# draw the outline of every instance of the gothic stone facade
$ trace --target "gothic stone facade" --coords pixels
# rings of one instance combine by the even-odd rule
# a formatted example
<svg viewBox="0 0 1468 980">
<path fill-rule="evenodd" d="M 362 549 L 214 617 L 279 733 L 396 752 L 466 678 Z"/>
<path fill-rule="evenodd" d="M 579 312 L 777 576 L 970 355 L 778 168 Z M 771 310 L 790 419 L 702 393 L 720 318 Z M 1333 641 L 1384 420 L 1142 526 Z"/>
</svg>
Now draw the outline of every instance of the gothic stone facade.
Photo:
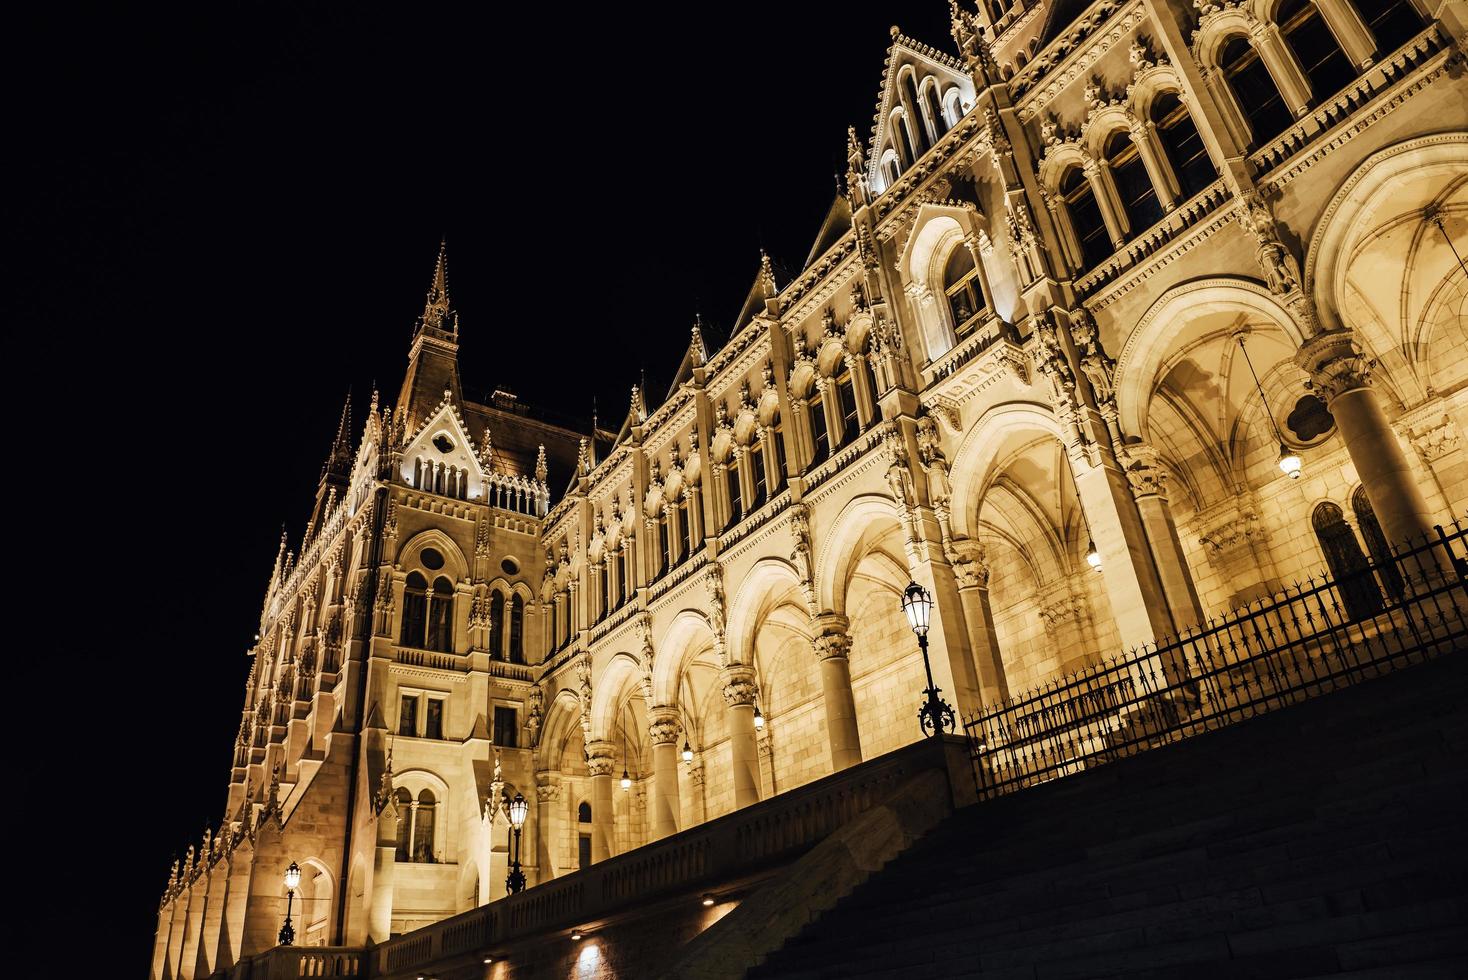
<svg viewBox="0 0 1468 980">
<path fill-rule="evenodd" d="M 912 742 L 924 668 L 898 603 L 910 579 L 935 595 L 931 642 L 936 682 L 962 713 L 1172 632 L 1329 565 L 1337 572 L 1468 507 L 1468 275 L 1468 81 L 1463 80 L 1466 0 L 1099 0 L 1093 3 L 983 1 L 978 11 L 953 7 L 953 50 L 941 51 L 893 31 L 870 139 L 849 133 L 847 181 L 797 278 L 781 284 L 765 259 L 726 345 L 709 352 L 696 326 L 668 397 L 654 407 L 636 388 L 620 430 L 578 435 L 537 421 L 505 395 L 481 405 L 463 398 L 442 255 L 396 405 L 373 404 L 354 451 L 344 422 L 298 555 L 282 552 L 268 586 L 223 820 L 172 872 L 159 912 L 154 977 L 203 977 L 273 943 L 286 906 L 281 871 L 294 859 L 305 871 L 295 906 L 300 942 L 355 945 L 387 938 L 504 895 L 507 796 L 531 800 L 523 857 L 533 885 Z M 1281 450 L 1304 460 L 1298 480 L 1280 471 Z"/>
</svg>

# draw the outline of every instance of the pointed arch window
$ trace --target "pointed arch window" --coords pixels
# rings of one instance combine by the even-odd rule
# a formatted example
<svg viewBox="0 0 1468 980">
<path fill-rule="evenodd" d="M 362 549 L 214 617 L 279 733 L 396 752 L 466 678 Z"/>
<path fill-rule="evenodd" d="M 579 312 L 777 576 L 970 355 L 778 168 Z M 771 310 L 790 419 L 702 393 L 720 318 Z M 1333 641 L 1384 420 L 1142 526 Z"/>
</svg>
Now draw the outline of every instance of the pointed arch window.
<svg viewBox="0 0 1468 980">
<path fill-rule="evenodd" d="M 987 307 L 979 272 L 970 249 L 961 242 L 952 249 L 945 264 L 943 285 L 956 335 L 963 335 L 975 326 Z"/>
<path fill-rule="evenodd" d="M 405 586 L 400 641 L 401 645 L 419 648 L 423 648 L 427 619 L 427 581 L 421 574 L 415 571 L 408 575 Z"/>
<path fill-rule="evenodd" d="M 779 416 L 776 415 L 767 430 L 767 440 L 772 453 L 773 473 L 771 492 L 776 494 L 784 486 L 786 477 L 787 455 L 784 440 L 783 429 Z"/>
<path fill-rule="evenodd" d="M 1362 537 L 1365 541 L 1376 570 L 1376 576 L 1385 593 L 1398 600 L 1404 596 L 1404 583 L 1394 556 L 1368 498 L 1363 485 L 1353 493 L 1351 502 Z"/>
<path fill-rule="evenodd" d="M 545 638 L 542 645 L 543 654 L 549 654 L 556 646 L 559 636 L 558 609 L 558 601 L 553 597 L 545 606 L 546 618 L 546 625 Z"/>
<path fill-rule="evenodd" d="M 1371 573 L 1369 564 L 1339 505 L 1329 501 L 1318 504 L 1312 516 L 1312 523 L 1346 615 L 1353 620 L 1369 618 L 1382 610 L 1382 599 Z"/>
<path fill-rule="evenodd" d="M 742 497 L 740 481 L 740 458 L 731 452 L 725 466 L 725 482 L 728 499 L 727 519 L 725 525 L 725 531 L 743 517 Z"/>
<path fill-rule="evenodd" d="M 1412 0 L 1377 0 L 1377 2 L 1361 5 L 1375 10 L 1364 12 L 1368 25 L 1377 43 L 1377 55 L 1384 55 L 1396 50 L 1425 29 L 1426 25 Z"/>
<path fill-rule="evenodd" d="M 1065 202 L 1070 221 L 1081 248 L 1083 268 L 1090 269 L 1110 256 L 1112 249 L 1106 226 L 1091 185 L 1081 167 L 1073 166 L 1063 175 L 1059 185 L 1059 190 Z"/>
<path fill-rule="evenodd" d="M 1356 72 L 1316 5 L 1310 0 L 1284 0 L 1277 13 L 1281 34 L 1309 79 L 1314 103 L 1318 104 L 1341 90 L 1355 80 Z"/>
<path fill-rule="evenodd" d="M 835 387 L 837 404 L 841 414 L 841 433 L 839 445 L 843 447 L 853 441 L 860 432 L 859 416 L 852 378 L 849 370 L 844 370 L 835 380 Z"/>
<path fill-rule="evenodd" d="M 1220 51 L 1219 64 L 1240 108 L 1248 120 L 1252 134 L 1252 146 L 1256 147 L 1272 139 L 1293 123 L 1293 117 L 1282 96 L 1256 50 L 1242 34 L 1228 40 Z"/>
<path fill-rule="evenodd" d="M 523 637 L 524 633 L 525 605 L 525 599 L 519 594 L 515 594 L 510 603 L 509 634 L 509 659 L 511 663 L 524 664 L 525 660 Z"/>
<path fill-rule="evenodd" d="M 1154 99 L 1150 111 L 1150 117 L 1181 188 L 1183 199 L 1191 198 L 1217 179 L 1218 174 L 1188 110 L 1175 92 L 1165 92 Z"/>
<path fill-rule="evenodd" d="M 929 145 L 927 133 L 921 117 L 920 101 L 917 89 L 915 73 L 910 72 L 905 75 L 903 83 L 906 91 L 907 103 L 911 110 L 911 117 L 905 116 L 905 121 L 908 125 L 914 153 L 911 157 L 914 161 L 925 152 Z"/>
<path fill-rule="evenodd" d="M 435 846 L 435 831 L 437 804 L 436 798 L 431 789 L 425 788 L 420 792 L 413 817 L 413 839 L 412 860 L 419 863 L 436 863 Z"/>
<path fill-rule="evenodd" d="M 768 498 L 768 488 L 763 449 L 760 438 L 756 436 L 750 443 L 746 450 L 748 463 L 754 494 L 751 510 L 755 509 L 763 505 Z"/>
<path fill-rule="evenodd" d="M 903 113 L 899 110 L 892 115 L 890 122 L 890 129 L 892 133 L 900 164 L 904 170 L 915 162 L 916 158 L 912 141 Z"/>
<path fill-rule="evenodd" d="M 503 659 L 503 643 L 505 610 L 504 595 L 498 591 L 492 591 L 489 602 L 489 651 L 492 659 Z"/>
<path fill-rule="evenodd" d="M 674 566 L 676 556 L 675 547 L 675 531 L 672 505 L 665 503 L 654 531 L 659 537 L 661 563 L 660 574 L 664 574 Z"/>
<path fill-rule="evenodd" d="M 831 445 L 830 435 L 827 422 L 823 393 L 817 388 L 810 392 L 808 405 L 810 428 L 813 439 L 814 448 L 811 464 L 813 466 L 825 461 L 829 456 Z"/>
<path fill-rule="evenodd" d="M 936 84 L 927 86 L 924 95 L 924 103 L 926 107 L 929 119 L 932 124 L 937 137 L 941 139 L 949 129 L 939 97 Z"/>
<path fill-rule="evenodd" d="M 1153 184 L 1136 144 L 1126 129 L 1118 129 L 1107 139 L 1104 150 L 1128 225 L 1128 237 L 1135 237 L 1161 219 L 1163 213 Z"/>
<path fill-rule="evenodd" d="M 395 856 L 397 861 L 405 862 L 410 859 L 413 810 L 411 793 L 405 788 L 398 788 L 394 792 L 397 814 L 397 824 L 395 838 Z"/>
<path fill-rule="evenodd" d="M 432 595 L 429 603 L 427 641 L 426 649 L 443 652 L 453 652 L 453 586 L 446 577 L 439 577 L 434 582 Z"/>
</svg>

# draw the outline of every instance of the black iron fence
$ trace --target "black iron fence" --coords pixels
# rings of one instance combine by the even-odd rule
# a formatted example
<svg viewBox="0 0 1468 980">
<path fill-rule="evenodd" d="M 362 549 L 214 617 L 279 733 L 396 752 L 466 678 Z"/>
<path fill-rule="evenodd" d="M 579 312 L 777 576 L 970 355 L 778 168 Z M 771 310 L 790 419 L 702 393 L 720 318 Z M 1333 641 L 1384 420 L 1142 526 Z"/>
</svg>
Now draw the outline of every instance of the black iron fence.
<svg viewBox="0 0 1468 980">
<path fill-rule="evenodd" d="M 1154 645 L 1149 645 L 1037 687 L 981 711 L 964 722 L 981 798 L 1009 793 L 1245 719 L 1435 657 L 1468 640 L 1468 529 L 1456 521 L 1450 530 L 1438 525 L 1434 534 L 1337 579 L 1321 575 Z"/>
</svg>

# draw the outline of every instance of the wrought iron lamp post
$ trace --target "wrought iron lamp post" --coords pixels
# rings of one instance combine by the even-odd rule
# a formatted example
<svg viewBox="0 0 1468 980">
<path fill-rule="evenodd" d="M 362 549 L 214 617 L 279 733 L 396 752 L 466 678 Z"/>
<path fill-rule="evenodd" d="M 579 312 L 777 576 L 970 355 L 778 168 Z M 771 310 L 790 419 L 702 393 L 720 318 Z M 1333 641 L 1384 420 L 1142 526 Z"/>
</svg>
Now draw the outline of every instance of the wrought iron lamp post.
<svg viewBox="0 0 1468 980">
<path fill-rule="evenodd" d="M 952 708 L 939 697 L 941 690 L 934 685 L 928 651 L 927 637 L 933 600 L 927 590 L 912 581 L 903 593 L 902 606 L 912 629 L 917 636 L 923 659 L 927 681 L 926 700 L 919 712 L 920 723 L 925 735 L 939 736 L 956 728 L 956 716 Z"/>
<path fill-rule="evenodd" d="M 292 861 L 284 874 L 284 882 L 287 888 L 288 901 L 286 917 L 278 936 L 279 945 L 288 946 L 292 945 L 295 937 L 295 931 L 292 925 L 291 914 L 295 889 L 299 886 L 301 878 L 301 870 L 296 862 Z"/>
<path fill-rule="evenodd" d="M 526 877 L 521 868 L 520 857 L 520 846 L 522 830 L 528 815 L 528 803 L 521 792 L 517 792 L 516 796 L 509 803 L 507 808 L 513 836 L 512 861 L 511 869 L 507 877 L 507 891 L 512 895 L 524 890 L 526 886 Z"/>
</svg>

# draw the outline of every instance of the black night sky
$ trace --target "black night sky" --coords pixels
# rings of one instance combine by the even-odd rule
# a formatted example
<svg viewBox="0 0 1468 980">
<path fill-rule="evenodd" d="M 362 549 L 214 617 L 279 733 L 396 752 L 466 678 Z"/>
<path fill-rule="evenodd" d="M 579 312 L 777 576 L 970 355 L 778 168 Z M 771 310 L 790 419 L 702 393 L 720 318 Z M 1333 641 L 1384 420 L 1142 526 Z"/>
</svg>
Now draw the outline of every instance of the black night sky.
<svg viewBox="0 0 1468 980">
<path fill-rule="evenodd" d="M 252 636 L 282 523 L 296 543 L 347 389 L 362 409 L 374 380 L 393 397 L 440 236 L 448 237 L 451 294 L 461 314 L 462 368 L 470 392 L 506 385 L 529 402 L 586 418 L 596 398 L 604 421 L 618 422 L 641 370 L 659 398 L 678 363 L 697 309 L 721 342 L 755 272 L 761 244 L 785 271 L 803 262 L 834 191 L 849 122 L 867 136 L 893 16 L 910 35 L 947 48 L 947 10 L 940 0 L 898 7 L 753 3 L 721 8 L 539 7 L 460 10 L 421 5 L 268 8 L 242 4 L 62 6 L 12 11 L 5 46 L 9 186 L 0 218 L 9 237 L 5 324 L 20 342 L 7 357 L 17 449 L 11 463 L 13 661 L 21 666 L 9 699 L 23 707 L 10 748 L 23 770 L 11 776 L 12 847 L 27 861 L 13 878 L 7 973 L 31 950 L 48 954 L 47 975 L 143 976 L 169 861 L 220 819 Z M 52 957 L 84 956 L 74 972 Z"/>
</svg>

